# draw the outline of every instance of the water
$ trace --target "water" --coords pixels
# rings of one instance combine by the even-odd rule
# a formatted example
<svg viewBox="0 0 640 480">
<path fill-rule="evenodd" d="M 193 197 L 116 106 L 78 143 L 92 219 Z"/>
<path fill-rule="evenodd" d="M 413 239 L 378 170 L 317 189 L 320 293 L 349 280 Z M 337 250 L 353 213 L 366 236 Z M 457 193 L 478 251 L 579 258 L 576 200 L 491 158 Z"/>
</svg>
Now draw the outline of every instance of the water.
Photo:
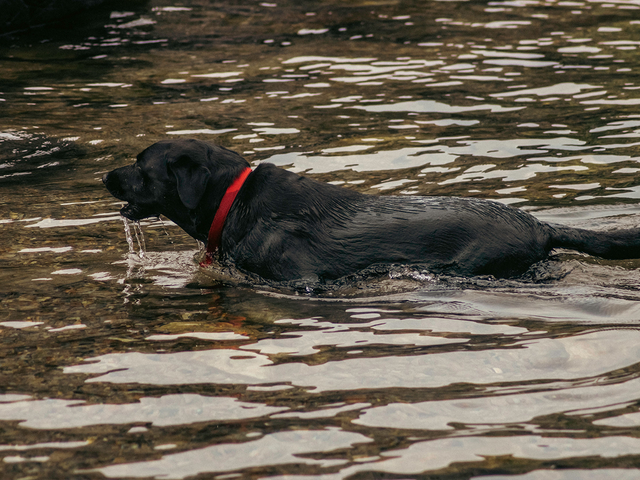
<svg viewBox="0 0 640 480">
<path fill-rule="evenodd" d="M 638 227 L 640 117 L 639 50 L 640 6 L 635 1 L 373 2 L 224 2 L 155 0 L 98 10 L 65 23 L 0 39 L 0 230 L 0 299 L 0 478 L 409 478 L 640 479 L 639 260 L 608 261 L 560 251 L 519 279 L 455 278 L 403 266 L 351 277 L 324 288 L 301 284 L 276 285 L 223 270 L 201 270 L 196 261 L 201 247 L 167 220 L 147 219 L 133 226 L 127 243 L 117 201 L 101 185 L 102 173 L 132 161 L 138 152 L 159 139 L 188 136 L 213 141 L 242 153 L 253 165 L 265 161 L 354 190 L 381 195 L 456 195 L 495 199 L 526 209 L 543 220 L 596 229 Z"/>
</svg>

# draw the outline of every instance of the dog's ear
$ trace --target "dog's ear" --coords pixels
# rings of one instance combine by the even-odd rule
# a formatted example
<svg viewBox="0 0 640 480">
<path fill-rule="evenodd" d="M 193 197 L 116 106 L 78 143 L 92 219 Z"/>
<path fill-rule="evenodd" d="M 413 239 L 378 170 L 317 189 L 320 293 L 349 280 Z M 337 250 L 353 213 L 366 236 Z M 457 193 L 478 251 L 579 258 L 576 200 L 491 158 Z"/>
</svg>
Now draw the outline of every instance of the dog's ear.
<svg viewBox="0 0 640 480">
<path fill-rule="evenodd" d="M 177 189 L 179 197 L 183 204 L 189 209 L 195 209 L 200 202 L 206 190 L 207 185 L 211 175 L 209 170 L 205 167 L 195 162 L 187 155 L 182 155 L 168 162 L 169 171 L 173 173 L 177 182 Z"/>
</svg>

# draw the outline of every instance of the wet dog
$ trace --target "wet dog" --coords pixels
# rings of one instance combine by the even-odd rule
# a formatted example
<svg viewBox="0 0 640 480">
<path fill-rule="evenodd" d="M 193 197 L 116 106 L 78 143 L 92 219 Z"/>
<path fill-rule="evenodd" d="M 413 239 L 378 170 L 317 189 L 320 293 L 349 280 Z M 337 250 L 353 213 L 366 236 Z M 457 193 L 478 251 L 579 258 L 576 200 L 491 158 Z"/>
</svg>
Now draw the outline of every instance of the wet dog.
<svg viewBox="0 0 640 480">
<path fill-rule="evenodd" d="M 113 196 L 128 203 L 120 212 L 132 221 L 163 214 L 196 239 L 209 244 L 209 252 L 245 270 L 273 280 L 323 281 L 336 279 L 374 265 L 419 264 L 436 273 L 506 277 L 522 274 L 533 264 L 544 259 L 553 248 L 567 248 L 610 259 L 640 257 L 640 230 L 621 230 L 598 232 L 544 223 L 523 211 L 492 201 L 451 197 L 379 196 L 366 195 L 306 178 L 264 162 L 251 172 L 247 160 L 230 150 L 197 140 L 182 139 L 155 143 L 139 154 L 134 164 L 116 169 L 104 175 L 103 182 Z"/>
</svg>

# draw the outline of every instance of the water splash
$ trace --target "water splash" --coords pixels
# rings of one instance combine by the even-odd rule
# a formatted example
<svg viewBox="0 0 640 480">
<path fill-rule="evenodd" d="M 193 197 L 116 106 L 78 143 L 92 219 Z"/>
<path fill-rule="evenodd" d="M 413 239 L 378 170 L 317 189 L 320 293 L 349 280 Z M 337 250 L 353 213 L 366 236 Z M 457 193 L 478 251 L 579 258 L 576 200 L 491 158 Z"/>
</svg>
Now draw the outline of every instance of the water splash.
<svg viewBox="0 0 640 480">
<path fill-rule="evenodd" d="M 163 231 L 166 235 L 168 238 L 169 242 L 173 245 L 174 243 L 173 239 L 170 234 L 160 216 L 158 216 L 157 219 L 160 223 Z"/>
<path fill-rule="evenodd" d="M 139 222 L 133 222 L 134 227 L 132 236 L 132 230 L 128 219 L 123 216 L 122 218 L 124 226 L 125 237 L 129 247 L 129 251 L 125 261 L 127 265 L 127 271 L 126 275 L 118 280 L 118 283 L 123 284 L 124 288 L 122 292 L 123 302 L 125 304 L 131 303 L 135 297 L 135 294 L 140 291 L 141 287 L 139 284 L 133 285 L 127 281 L 132 278 L 144 278 L 145 272 L 145 266 L 141 262 L 146 259 L 145 254 L 146 249 L 141 227 Z M 134 234 L 138 245 L 138 253 L 136 250 L 133 238 Z"/>
<path fill-rule="evenodd" d="M 139 249 L 139 254 L 140 259 L 144 259 L 146 255 L 146 245 L 144 235 L 139 221 L 136 221 L 133 223 L 134 227 L 134 232 Z"/>
<path fill-rule="evenodd" d="M 128 219 L 123 216 L 121 218 L 123 222 L 124 226 L 125 237 L 127 241 L 129 248 L 129 255 L 134 255 L 136 254 L 130 227 L 129 224 Z"/>
<path fill-rule="evenodd" d="M 133 236 L 131 227 L 128 218 L 122 217 L 125 235 L 129 248 L 129 256 L 137 257 L 141 260 L 145 258 L 146 252 L 146 246 L 142 229 L 139 222 L 133 222 Z M 138 248 L 137 253 L 133 239 L 134 234 Z"/>
</svg>

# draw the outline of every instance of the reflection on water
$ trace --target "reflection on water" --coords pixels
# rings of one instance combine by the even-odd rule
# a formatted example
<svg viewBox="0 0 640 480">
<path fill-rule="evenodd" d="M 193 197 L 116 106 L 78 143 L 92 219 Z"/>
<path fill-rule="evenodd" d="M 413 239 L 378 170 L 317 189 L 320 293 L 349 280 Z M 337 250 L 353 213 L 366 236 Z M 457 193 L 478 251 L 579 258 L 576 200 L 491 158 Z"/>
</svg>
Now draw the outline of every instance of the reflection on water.
<svg viewBox="0 0 640 480">
<path fill-rule="evenodd" d="M 97 470 L 108 478 L 146 477 L 150 476 L 180 479 L 203 473 L 241 470 L 272 465 L 303 464 L 328 468 L 346 464 L 345 459 L 317 459 L 301 456 L 320 453 L 328 447 L 332 450 L 343 450 L 353 446 L 354 444 L 372 442 L 368 438 L 356 433 L 328 429 L 322 430 L 280 432 L 269 435 L 259 439 L 239 444 L 218 445 L 192 451 L 165 455 L 162 459 L 150 462 L 116 465 Z"/>
<path fill-rule="evenodd" d="M 0 39 L 3 80 L 0 90 L 0 207 L 1 309 L 0 476 L 4 478 L 181 478 L 216 475 L 222 478 L 415 478 L 627 479 L 639 477 L 638 321 L 640 317 L 638 260 L 607 261 L 560 251 L 516 280 L 454 278 L 400 265 L 347 278 L 325 288 L 265 283 L 230 271 L 202 272 L 194 259 L 202 247 L 164 218 L 123 225 L 117 203 L 100 184 L 103 173 L 128 162 L 147 145 L 164 138 L 193 137 L 213 141 L 242 153 L 253 164 L 267 162 L 338 185 L 376 195 L 455 195 L 491 198 L 525 208 L 542 220 L 596 229 L 637 227 L 640 130 L 638 64 L 640 6 L 633 0 L 574 2 L 537 1 L 460 2 L 238 2 L 232 4 L 154 1 L 120 10 L 95 10 L 64 24 Z"/>
<path fill-rule="evenodd" d="M 0 404 L 2 420 L 20 420 L 23 427 L 38 429 L 47 429 L 74 428 L 92 425 L 109 424 L 127 424 L 139 422 L 162 426 L 221 420 L 239 419 L 265 416 L 285 409 L 249 403 L 226 397 L 215 398 L 192 394 L 184 395 L 168 395 L 158 398 L 141 398 L 139 403 L 120 405 L 109 404 L 105 405 L 84 405 L 84 401 L 68 401 L 55 399 L 37 400 Z"/>
<path fill-rule="evenodd" d="M 91 382 L 134 383 L 162 385 L 196 384 L 200 383 L 217 384 L 231 383 L 256 385 L 263 384 L 289 384 L 319 392 L 323 391 L 389 388 L 436 388 L 458 383 L 492 384 L 502 382 L 523 382 L 539 379 L 542 371 L 545 379 L 557 381 L 598 376 L 633 364 L 638 354 L 636 332 L 621 330 L 560 339 L 530 340 L 508 342 L 508 348 L 479 351 L 441 348 L 438 355 L 399 355 L 371 358 L 362 351 L 344 350 L 354 358 L 316 365 L 294 362 L 274 365 L 269 356 L 287 354 L 297 356 L 311 353 L 296 351 L 292 352 L 285 346 L 283 350 L 276 345 L 255 346 L 261 350 L 265 348 L 268 355 L 253 353 L 253 344 L 242 347 L 248 351 L 239 356 L 237 350 L 214 349 L 202 351 L 165 354 L 112 354 L 87 360 L 94 363 L 64 368 L 65 373 L 84 373 L 103 374 L 86 381 Z M 421 347 L 454 343 L 468 343 L 465 339 L 414 343 L 410 334 L 393 334 L 390 342 L 377 331 L 379 339 L 374 342 L 336 343 L 324 338 L 314 349 L 320 350 L 320 346 L 346 349 L 355 347 L 371 349 L 371 345 L 386 347 L 395 345 Z M 410 377 L 402 373 L 412 371 Z"/>
</svg>

